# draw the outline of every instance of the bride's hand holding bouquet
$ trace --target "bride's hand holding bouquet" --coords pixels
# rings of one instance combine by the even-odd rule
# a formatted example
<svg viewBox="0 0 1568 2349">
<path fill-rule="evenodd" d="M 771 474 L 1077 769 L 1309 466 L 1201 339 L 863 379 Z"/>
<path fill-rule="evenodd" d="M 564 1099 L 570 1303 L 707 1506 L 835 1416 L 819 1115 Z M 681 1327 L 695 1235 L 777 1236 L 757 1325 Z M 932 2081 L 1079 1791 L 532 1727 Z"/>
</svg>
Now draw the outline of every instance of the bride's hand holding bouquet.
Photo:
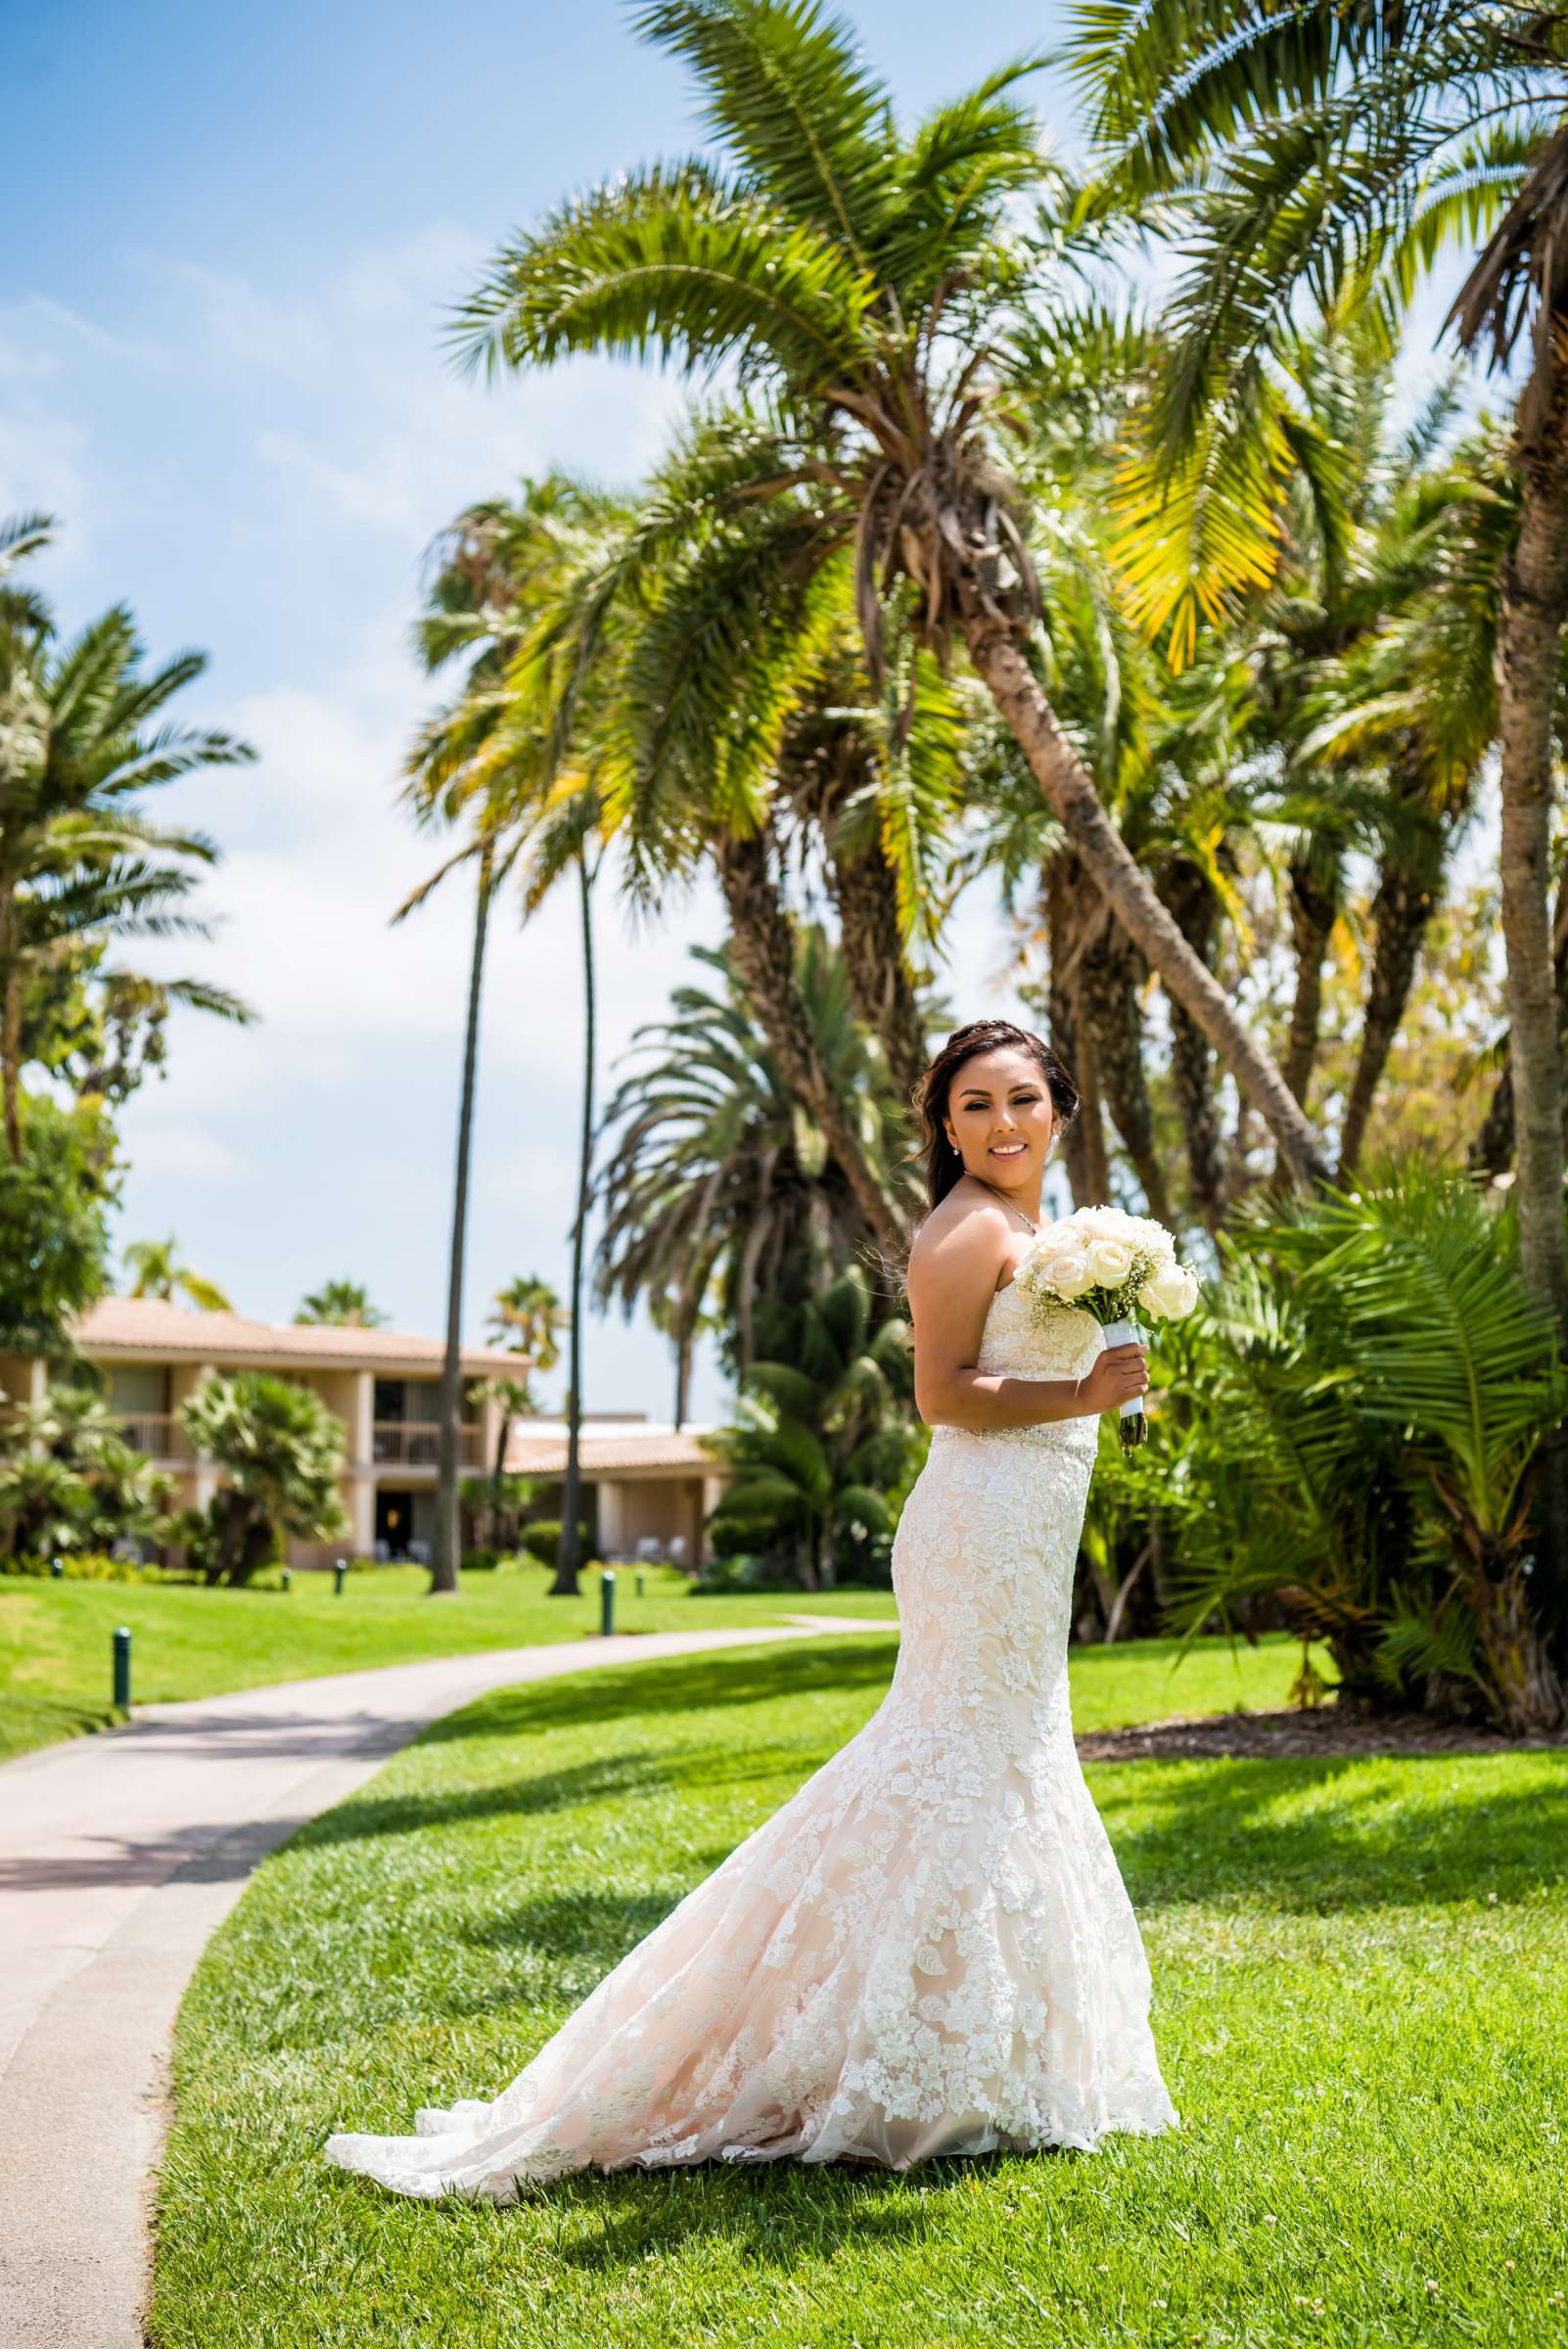
<svg viewBox="0 0 1568 2349">
<path fill-rule="evenodd" d="M 1176 1258 L 1173 1236 L 1158 1221 L 1110 1207 L 1088 1207 L 1041 1227 L 1018 1264 L 1014 1277 L 1041 1324 L 1065 1307 L 1088 1312 L 1105 1330 L 1105 1348 L 1083 1382 L 1092 1411 L 1118 1407 L 1121 1439 L 1128 1448 L 1144 1441 L 1146 1422 L 1142 1394 L 1148 1383 L 1136 1312 L 1152 1319 L 1185 1317 L 1199 1296 L 1196 1274 Z"/>
</svg>

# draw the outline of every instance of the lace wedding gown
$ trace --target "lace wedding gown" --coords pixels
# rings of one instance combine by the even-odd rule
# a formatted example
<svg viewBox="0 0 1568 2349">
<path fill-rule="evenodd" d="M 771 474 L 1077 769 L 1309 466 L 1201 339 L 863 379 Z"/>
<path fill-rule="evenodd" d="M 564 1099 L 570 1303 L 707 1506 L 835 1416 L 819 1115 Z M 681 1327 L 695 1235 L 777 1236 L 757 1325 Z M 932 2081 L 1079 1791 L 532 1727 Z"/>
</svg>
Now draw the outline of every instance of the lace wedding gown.
<svg viewBox="0 0 1568 2349">
<path fill-rule="evenodd" d="M 1150 1974 L 1137 1925 L 1073 1742 L 1065 1659 L 1075 1560 L 1100 1422 L 1087 1414 L 1028 1429 L 974 1432 L 940 1426 L 898 1527 L 892 1568 L 902 1637 L 890 1689 L 866 1725 L 615 1966 L 498 2097 L 418 2112 L 415 2136 L 333 2135 L 330 2159 L 407 2195 L 470 2192 L 503 2199 L 568 2170 L 726 2161 L 863 2159 L 901 2169 L 932 2156 L 1094 2144 L 1108 2131 L 1152 2134 L 1179 2123 L 1160 2073 L 1148 2020 Z M 1027 1376 L 1077 1376 L 1104 1343 L 1091 1315 L 1070 1308 L 1042 1334 L 1010 1282 L 990 1304 L 978 1366 Z"/>
</svg>

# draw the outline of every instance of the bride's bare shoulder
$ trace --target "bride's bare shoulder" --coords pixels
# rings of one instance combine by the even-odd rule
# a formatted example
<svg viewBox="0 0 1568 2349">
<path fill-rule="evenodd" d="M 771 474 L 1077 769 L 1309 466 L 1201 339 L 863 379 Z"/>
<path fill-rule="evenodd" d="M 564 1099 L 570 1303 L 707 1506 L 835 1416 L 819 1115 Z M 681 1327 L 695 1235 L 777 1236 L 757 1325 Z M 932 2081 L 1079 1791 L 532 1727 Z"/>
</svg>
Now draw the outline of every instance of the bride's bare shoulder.
<svg viewBox="0 0 1568 2349">
<path fill-rule="evenodd" d="M 1009 1221 L 1000 1202 L 978 1195 L 975 1190 L 959 1187 L 949 1191 L 920 1225 L 911 1246 L 906 1279 L 912 1308 L 918 1313 L 922 1296 L 935 1301 L 945 1296 L 984 1294 L 993 1285 L 1009 1254 Z"/>
</svg>

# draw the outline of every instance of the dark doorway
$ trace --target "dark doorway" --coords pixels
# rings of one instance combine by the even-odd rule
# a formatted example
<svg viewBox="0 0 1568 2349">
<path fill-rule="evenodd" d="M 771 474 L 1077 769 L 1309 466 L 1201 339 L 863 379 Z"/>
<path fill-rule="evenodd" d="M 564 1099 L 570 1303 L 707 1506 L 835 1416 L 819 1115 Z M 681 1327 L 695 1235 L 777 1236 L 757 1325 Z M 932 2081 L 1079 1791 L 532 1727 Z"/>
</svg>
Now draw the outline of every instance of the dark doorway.
<svg viewBox="0 0 1568 2349">
<path fill-rule="evenodd" d="M 409 1492 L 378 1488 L 375 1497 L 375 1540 L 378 1544 L 386 1543 L 388 1555 L 392 1558 L 406 1557 L 414 1530 L 413 1495 Z"/>
</svg>

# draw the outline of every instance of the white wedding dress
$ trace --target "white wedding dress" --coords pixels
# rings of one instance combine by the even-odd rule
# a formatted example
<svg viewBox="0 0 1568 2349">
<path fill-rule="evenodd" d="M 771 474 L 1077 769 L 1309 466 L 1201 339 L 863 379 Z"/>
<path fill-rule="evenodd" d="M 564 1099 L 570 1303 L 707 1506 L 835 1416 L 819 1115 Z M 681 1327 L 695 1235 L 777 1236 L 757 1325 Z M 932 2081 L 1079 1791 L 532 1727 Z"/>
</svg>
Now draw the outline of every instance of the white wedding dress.
<svg viewBox="0 0 1568 2349">
<path fill-rule="evenodd" d="M 1154 2133 L 1180 2124 L 1160 2073 L 1149 2024 L 1150 1973 L 1134 1914 L 1078 1760 L 1071 1725 L 1066 1655 L 1075 1561 L 1100 1422 L 1089 1414 L 1036 1427 L 980 1433 L 940 1426 L 900 1519 L 892 1561 L 902 1637 L 890 1689 L 866 1725 L 629 1952 L 495 2098 L 418 2112 L 415 2136 L 333 2135 L 329 2158 L 406 2195 L 469 2192 L 503 2199 L 572 2169 L 774 2160 L 866 2160 L 901 2169 L 932 2156 L 1066 2146 L 1088 2150 L 1108 2132 Z M 1011 1282 L 989 1305 L 978 1366 L 1027 1376 L 1078 1376 L 1104 1344 L 1098 1323 L 1072 1308 L 1041 1333 Z"/>
</svg>

